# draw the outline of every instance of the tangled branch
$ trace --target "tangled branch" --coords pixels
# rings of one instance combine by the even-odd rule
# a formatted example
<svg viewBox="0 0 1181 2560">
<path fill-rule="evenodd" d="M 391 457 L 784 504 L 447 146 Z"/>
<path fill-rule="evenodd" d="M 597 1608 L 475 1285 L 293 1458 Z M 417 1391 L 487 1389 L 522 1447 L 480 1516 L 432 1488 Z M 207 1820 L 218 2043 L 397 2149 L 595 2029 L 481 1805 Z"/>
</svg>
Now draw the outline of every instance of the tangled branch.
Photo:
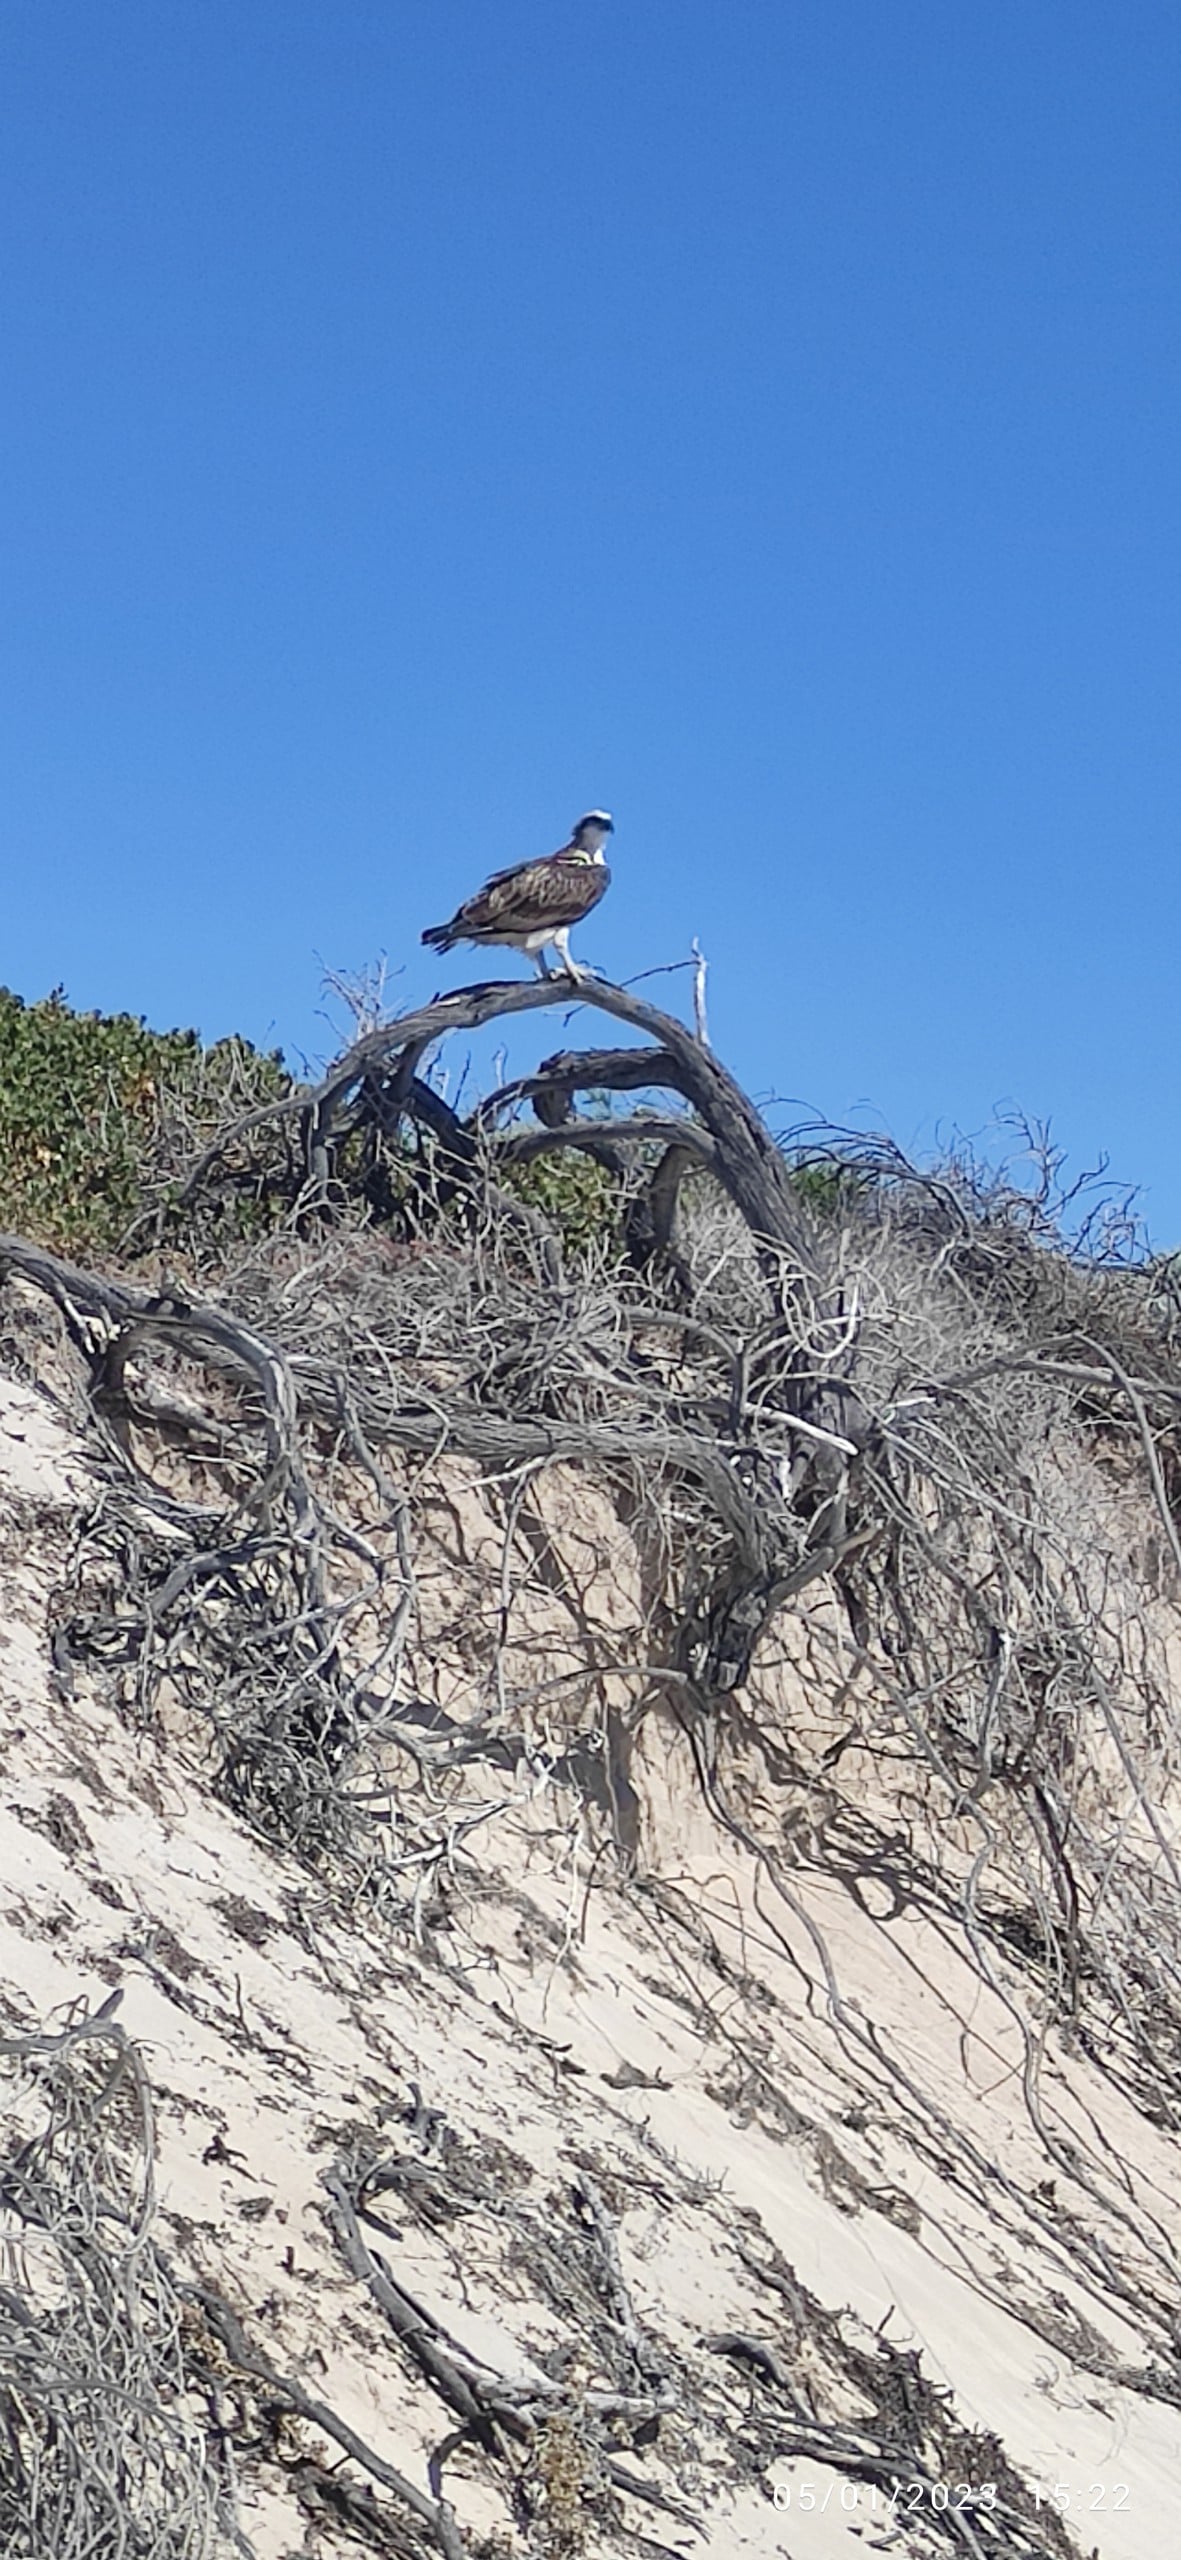
<svg viewBox="0 0 1181 2560">
<path fill-rule="evenodd" d="M 15 2560 L 208 2560 L 221 2533 L 233 2530 L 232 2482 L 211 2464 L 206 2429 L 187 2397 L 183 2303 L 153 2244 L 155 2136 L 150 2092 L 139 2055 L 114 2016 L 119 1994 L 61 2029 L 0 2038 L 8 2134 L 0 2170 L 5 2276 L 0 2293 L 0 2547 Z"/>
<path fill-rule="evenodd" d="M 133 1712 L 150 1717 L 167 1687 L 215 1737 L 219 1781 L 243 1811 L 313 1860 L 395 1903 L 419 1933 L 474 1824 L 494 1819 L 516 1777 L 591 1805 L 625 1860 L 636 1854 L 634 1755 L 646 1716 L 679 1718 L 710 1805 L 784 1890 L 783 1857 L 753 1827 L 741 1790 L 754 1753 L 830 1812 L 819 1857 L 869 1862 L 905 1804 L 911 1864 L 1020 2026 L 1029 2117 L 1052 2160 L 1098 2197 L 1114 2231 L 1104 2283 L 1141 2304 L 1165 2356 L 1178 2268 L 1173 2237 L 1119 2199 L 1110 2169 L 1065 2146 L 1040 2089 L 1048 2035 L 1074 2035 L 1136 2104 L 1174 2125 L 1181 2036 L 1181 1874 L 1163 1804 L 1181 1765 L 1164 1614 L 1178 1591 L 1181 1381 L 1169 1276 L 1056 1221 L 1052 1193 L 982 1182 L 962 1163 L 921 1176 L 890 1148 L 812 1135 L 806 1155 L 785 1152 L 713 1053 L 671 1016 L 599 981 L 578 996 L 640 1036 L 636 1046 L 558 1051 L 460 1116 L 429 1081 L 432 1046 L 482 1023 L 570 1000 L 550 983 L 466 988 L 363 1035 L 314 1092 L 249 1115 L 249 1130 L 301 1127 L 290 1220 L 223 1264 L 216 1299 L 96 1277 L 15 1238 L 0 1239 L 0 1266 L 60 1308 L 108 1446 L 106 1499 L 57 1620 L 65 1660 L 103 1668 Z M 522 1169 L 573 1152 L 602 1169 L 609 1209 L 576 1249 L 520 1182 Z M 841 1712 L 809 1751 L 791 1729 L 776 1671 L 807 1661 Z M 636 1593 L 613 1613 L 601 1601 L 612 1523 L 629 1538 Z M 461 1571 L 452 1532 L 470 1494 L 499 1543 Z M 195 1203 L 248 1123 L 239 1120 L 187 1171 L 182 1196 Z M 566 1470 L 578 1480 L 581 1524 L 557 1526 L 553 1489 Z M 831 1974 L 832 2016 L 855 2033 Z M 180 1375 L 198 1370 L 197 1418 Z"/>
</svg>

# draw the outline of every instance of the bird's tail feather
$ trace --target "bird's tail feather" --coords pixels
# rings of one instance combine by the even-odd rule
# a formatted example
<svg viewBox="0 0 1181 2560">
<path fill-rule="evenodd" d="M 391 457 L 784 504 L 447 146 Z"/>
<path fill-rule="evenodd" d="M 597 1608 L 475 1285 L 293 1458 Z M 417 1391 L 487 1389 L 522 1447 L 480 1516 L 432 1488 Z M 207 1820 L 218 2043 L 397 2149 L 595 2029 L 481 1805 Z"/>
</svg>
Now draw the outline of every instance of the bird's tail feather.
<svg viewBox="0 0 1181 2560">
<path fill-rule="evenodd" d="M 444 924 L 427 928 L 422 932 L 421 939 L 423 944 L 444 952 L 452 947 L 455 937 L 449 925 Z"/>
</svg>

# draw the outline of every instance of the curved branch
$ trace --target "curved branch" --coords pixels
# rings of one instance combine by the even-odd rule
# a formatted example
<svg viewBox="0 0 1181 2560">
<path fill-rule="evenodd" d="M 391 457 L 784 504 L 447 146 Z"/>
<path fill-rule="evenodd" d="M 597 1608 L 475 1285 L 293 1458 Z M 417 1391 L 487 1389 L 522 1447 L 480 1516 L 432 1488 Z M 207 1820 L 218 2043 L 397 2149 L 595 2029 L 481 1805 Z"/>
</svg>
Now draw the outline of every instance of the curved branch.
<svg viewBox="0 0 1181 2560">
<path fill-rule="evenodd" d="M 154 1337 L 192 1356 L 246 1375 L 259 1393 L 266 1439 L 267 1473 L 253 1498 L 259 1510 L 286 1494 L 296 1541 L 305 1562 L 308 1592 L 317 1615 L 327 1605 L 318 1507 L 309 1482 L 299 1444 L 296 1395 L 291 1369 L 283 1351 L 215 1304 L 190 1302 L 177 1292 L 153 1295 L 85 1270 L 20 1237 L 0 1233 L 0 1273 L 13 1271 L 51 1296 L 77 1335 L 79 1310 L 105 1319 L 117 1331 L 98 1347 L 88 1343 L 95 1399 L 122 1395 L 122 1371 L 140 1341 Z"/>
<path fill-rule="evenodd" d="M 719 1151 L 712 1137 L 691 1123 L 638 1116 L 625 1119 L 596 1121 L 571 1119 L 556 1126 L 515 1132 L 495 1142 L 495 1162 L 525 1162 L 570 1146 L 594 1153 L 604 1146 L 648 1141 L 679 1149 L 717 1171 Z"/>
<path fill-rule="evenodd" d="M 598 1089 L 620 1091 L 645 1089 L 655 1083 L 680 1092 L 684 1085 L 675 1061 L 667 1050 L 634 1047 L 625 1049 L 557 1053 L 541 1062 L 536 1072 L 497 1089 L 477 1106 L 465 1125 L 474 1130 L 490 1128 L 521 1100 L 532 1101 L 540 1119 L 548 1118 L 543 1103 L 556 1110 L 577 1091 Z"/>
<path fill-rule="evenodd" d="M 292 1502 L 296 1534 L 309 1552 L 311 1575 L 320 1596 L 319 1517 L 298 1446 L 297 1419 L 300 1410 L 338 1422 L 347 1383 L 320 1359 L 284 1353 L 216 1306 L 158 1297 L 80 1268 L 21 1238 L 0 1233 L 0 1274 L 9 1269 L 47 1291 L 75 1326 L 78 1308 L 103 1317 L 134 1337 L 156 1336 L 192 1354 L 247 1373 L 261 1391 L 273 1459 L 265 1490 L 272 1496 L 281 1484 Z M 429 1457 L 448 1445 L 492 1466 L 565 1459 L 676 1466 L 702 1485 L 743 1553 L 761 1558 L 766 1544 L 764 1510 L 750 1498 L 720 1447 L 679 1428 L 624 1427 L 587 1417 L 571 1423 L 503 1416 L 446 1402 L 394 1409 L 371 1397 L 362 1399 L 355 1383 L 351 1391 L 361 1407 L 367 1437 Z"/>
<path fill-rule="evenodd" d="M 706 1051 L 683 1024 L 626 990 L 601 980 L 579 980 L 576 992 L 567 981 L 542 980 L 530 983 L 492 982 L 453 991 L 364 1036 L 334 1065 L 307 1101 L 306 1137 L 309 1167 L 321 1162 L 346 1095 L 364 1077 L 411 1049 L 418 1054 L 438 1039 L 514 1014 L 577 1002 L 605 1012 L 650 1036 L 656 1048 L 646 1061 L 648 1081 L 670 1085 L 688 1101 L 717 1146 L 717 1172 L 754 1235 L 767 1244 L 787 1248 L 810 1274 L 818 1274 L 817 1234 L 792 1184 L 784 1159 L 752 1103 L 712 1052 Z"/>
<path fill-rule="evenodd" d="M 584 1416 L 570 1422 L 496 1413 L 448 1398 L 406 1407 L 363 1394 L 354 1381 L 352 1392 L 361 1412 L 367 1437 L 375 1444 L 401 1448 L 411 1454 L 432 1458 L 449 1447 L 493 1469 L 564 1460 L 675 1468 L 701 1485 L 743 1556 L 761 1563 L 768 1545 L 766 1505 L 749 1495 L 720 1444 L 684 1428 L 619 1424 Z M 339 1414 L 339 1375 L 315 1357 L 296 1354 L 291 1361 L 304 1410 L 331 1420 Z M 795 1428 L 791 1415 L 782 1416 L 788 1429 Z"/>
<path fill-rule="evenodd" d="M 686 1100 L 717 1148 L 715 1170 L 755 1238 L 768 1247 L 787 1251 L 810 1278 L 821 1278 L 819 1231 L 793 1183 L 782 1153 L 750 1100 L 718 1060 L 683 1023 L 625 989 L 600 979 L 489 982 L 449 992 L 362 1036 L 332 1065 L 317 1087 L 244 1115 L 203 1152 L 179 1189 L 178 1206 L 189 1202 L 205 1176 L 239 1137 L 266 1124 L 302 1117 L 305 1161 L 313 1196 L 324 1193 L 333 1138 L 338 1134 L 348 1097 L 372 1078 L 384 1084 L 387 1109 L 416 1106 L 422 1119 L 424 1088 L 414 1072 L 424 1051 L 441 1039 L 516 1014 L 579 1004 L 607 1014 L 648 1036 L 651 1051 L 561 1052 L 545 1064 L 540 1076 L 522 1080 L 490 1100 L 476 1127 L 501 1114 L 516 1099 L 554 1091 L 560 1117 L 562 1098 L 595 1082 L 619 1090 L 661 1086 Z M 462 1128 L 470 1145 L 474 1130 L 449 1114 L 449 1143 Z"/>
</svg>

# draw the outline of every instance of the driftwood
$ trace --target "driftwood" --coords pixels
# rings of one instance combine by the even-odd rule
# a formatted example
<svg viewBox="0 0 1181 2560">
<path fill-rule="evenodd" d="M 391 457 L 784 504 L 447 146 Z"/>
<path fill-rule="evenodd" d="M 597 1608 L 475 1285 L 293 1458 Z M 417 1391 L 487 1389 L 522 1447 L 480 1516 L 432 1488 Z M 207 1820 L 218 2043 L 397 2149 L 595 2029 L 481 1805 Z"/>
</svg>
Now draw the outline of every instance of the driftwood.
<svg viewBox="0 0 1181 2560">
<path fill-rule="evenodd" d="M 499 1767 L 531 1766 L 530 1699 L 512 1696 L 502 1673 L 517 1528 L 532 1479 L 554 1461 L 592 1471 L 659 1521 L 660 1566 L 642 1643 L 570 1673 L 570 1697 L 591 1699 L 606 1668 L 638 1704 L 657 1696 L 684 1718 L 704 1784 L 717 1791 L 714 1747 L 768 1628 L 811 1587 L 828 1582 L 887 1711 L 957 1815 L 982 1827 L 962 1920 L 984 1969 L 992 1930 L 977 1879 L 1018 1840 L 1028 1879 L 1029 1937 L 1077 2015 L 1089 1908 L 1105 1902 L 1105 1936 L 1086 1958 L 1137 2039 L 1137 2068 L 1156 2083 L 1174 1991 L 1153 1953 L 1150 1878 L 1120 1872 L 1130 1920 L 1112 1937 L 1112 1873 L 1100 1826 L 1085 1832 L 1070 1780 L 1084 1724 L 1111 1743 L 1167 1888 L 1181 1896 L 1181 1866 L 1144 1776 L 1143 1732 L 1170 1732 L 1175 1714 L 1134 1589 L 1113 1610 L 1108 1559 L 1044 1507 L 1034 1398 L 1051 1399 L 1061 1435 L 1094 1427 L 1134 1453 L 1171 1574 L 1181 1575 L 1176 1503 L 1181 1386 L 1161 1273 L 1133 1287 L 1054 1246 L 1049 1196 L 975 1190 L 963 1176 L 919 1177 L 884 1144 L 832 1150 L 837 1211 L 825 1216 L 738 1085 L 692 1030 L 623 988 L 552 981 L 464 988 L 362 1036 L 314 1090 L 249 1119 L 302 1119 L 307 1178 L 292 1247 L 312 1281 L 332 1245 L 339 1154 L 359 1129 L 417 1133 L 427 1187 L 459 1210 L 429 1259 L 347 1295 L 347 1319 L 322 1290 L 306 1315 L 256 1255 L 248 1307 L 87 1272 L 19 1237 L 0 1238 L 0 1267 L 54 1299 L 76 1347 L 115 1470 L 104 1517 L 128 1590 L 122 1613 L 58 1606 L 53 1651 L 63 1681 L 77 1652 L 135 1669 L 140 1710 L 149 1715 L 162 1671 L 207 1689 L 232 1800 L 311 1857 L 351 1855 L 369 1799 L 347 1783 L 365 1736 L 381 1735 L 426 1776 L 493 1749 Z M 404 1464 L 460 1452 L 507 1491 L 501 1610 L 490 1675 L 493 1730 L 430 1736 L 395 1692 L 414 1601 L 413 1507 Z M 729 1199 L 748 1238 L 741 1302 L 601 1271 L 581 1283 L 556 1232 L 504 1179 L 523 1155 L 570 1143 L 643 1167 L 654 1252 L 669 1242 L 687 1168 Z M 450 1033 L 575 1001 L 627 1025 L 635 1045 L 559 1050 L 461 1117 L 428 1081 L 427 1051 Z M 143 1470 L 143 1446 L 168 1435 L 195 1452 L 230 1452 L 232 1501 L 204 1508 L 169 1497 Z M 369 1541 L 330 1514 L 315 1460 L 327 1445 L 365 1471 L 382 1509 L 381 1537 Z M 380 1872 L 411 1874 L 418 1931 L 437 1870 L 479 1811 L 374 1857 Z M 627 1718 L 610 1707 L 602 1800 L 629 1850 Z M 575 1717 L 548 1753 L 550 1771 L 603 1770 Z M 578 1095 L 659 1093 L 654 1114 L 579 1115 Z M 367 1659 L 344 1641 L 360 1605 L 372 1605 L 384 1632 Z M 174 1389 L 178 1355 L 208 1373 L 203 1413 Z M 339 1256 L 365 1255 L 343 1201 Z M 370 1577 L 366 1590 L 341 1591 L 343 1553 Z M 173 1541 L 156 1557 L 143 1533 L 154 1517 Z M 860 1273 L 885 1274 L 872 1317 Z M 1034 2113 L 1040 2046 L 1031 2039 L 1027 2074 Z M 217 1177 L 208 1151 L 183 1187 Z M 430 1357 L 414 1348 L 430 1315 Z M 903 1325 L 890 1288 L 909 1293 Z"/>
<path fill-rule="evenodd" d="M 647 1036 L 653 1047 L 642 1052 L 607 1050 L 554 1058 L 529 1083 L 547 1091 L 665 1089 L 678 1093 L 714 1144 L 714 1169 L 754 1234 L 798 1258 L 806 1270 L 815 1258 L 816 1234 L 791 1184 L 788 1167 L 752 1103 L 718 1060 L 674 1017 L 599 979 L 579 982 L 578 1001 L 606 1012 Z M 374 1078 L 399 1106 L 413 1110 L 413 1080 L 423 1053 L 438 1040 L 513 1015 L 571 1002 L 569 982 L 483 984 L 444 995 L 360 1039 L 322 1081 L 306 1104 L 305 1141 L 311 1178 L 328 1180 L 332 1142 L 360 1088 Z"/>
<path fill-rule="evenodd" d="M 270 1123 L 299 1119 L 310 1195 L 329 1196 L 335 1154 L 344 1139 L 366 1125 L 391 1136 L 401 1122 L 420 1126 L 440 1145 L 454 1181 L 470 1177 L 482 1142 L 482 1176 L 529 1153 L 568 1145 L 594 1150 L 665 1141 L 679 1163 L 706 1162 L 768 1254 L 788 1256 L 790 1267 L 818 1280 L 822 1261 L 819 1234 L 779 1149 L 751 1101 L 710 1049 L 674 1017 L 604 980 L 579 980 L 576 1001 L 605 1012 L 644 1035 L 648 1046 L 556 1053 L 533 1074 L 499 1090 L 463 1120 L 418 1073 L 425 1055 L 442 1040 L 517 1014 L 571 1004 L 574 991 L 569 980 L 486 983 L 444 995 L 360 1036 L 313 1090 L 251 1111 L 233 1122 L 190 1168 L 177 1193 L 179 1206 L 193 1201 L 235 1143 Z M 670 1124 L 648 1114 L 633 1124 L 577 1119 L 570 1105 L 576 1092 L 662 1091 L 679 1097 L 689 1116 Z M 523 1100 L 536 1104 L 538 1132 L 499 1137 L 500 1121 Z"/>
<path fill-rule="evenodd" d="M 833 2031 L 859 2082 L 892 2094 L 964 2181 L 993 2189 L 1071 2277 L 1123 2305 L 1145 2340 L 1144 2390 L 1176 2372 L 1176 2242 L 1106 2163 L 1071 2145 L 1038 2077 L 1050 2019 L 1079 2035 L 1131 2098 L 1176 2123 L 1178 1857 L 1153 1791 L 1161 1752 L 1181 1756 L 1181 1729 L 1151 1618 L 1148 1567 L 1111 1551 L 1102 1469 L 1157 1548 L 1155 1591 L 1180 1580 L 1181 1375 L 1163 1277 L 1116 1273 L 1058 1249 L 1027 1203 L 916 1175 L 887 1149 L 834 1150 L 827 1214 L 719 1061 L 674 1018 L 598 982 L 576 996 L 637 1034 L 635 1046 L 560 1050 L 461 1116 L 430 1083 L 431 1044 L 500 1017 L 575 1001 L 564 983 L 463 989 L 360 1039 L 319 1086 L 226 1131 L 299 1121 L 301 1184 L 288 1227 L 223 1265 L 214 1284 L 144 1288 L 2 1236 L 0 1273 L 58 1308 L 92 1423 L 96 1494 L 50 1624 L 56 1677 L 108 1679 L 123 1711 L 150 1720 L 166 1682 L 234 1805 L 317 1874 L 425 1942 L 476 1825 L 501 1816 L 507 1771 L 550 1793 L 561 1823 L 601 1818 L 594 1865 L 635 1852 L 628 1750 L 645 1714 L 679 1716 L 705 1804 L 751 1865 L 760 1925 L 808 1935 Z M 990 1984 L 1029 1971 L 1029 2007 L 1006 1993 L 1022 2036 L 1024 2100 L 1050 2166 L 1102 2209 L 1092 2224 L 1018 2193 L 925 2094 L 900 2048 L 844 1998 L 836 1962 L 790 1880 L 795 1856 L 816 1858 L 856 1895 L 867 1876 L 938 1910 Z M 670 2505 L 608 2452 L 616 2421 L 639 2442 L 687 2387 L 631 2301 L 601 2179 L 581 2174 L 555 2249 L 607 2375 L 602 2390 L 490 2373 L 466 2356 L 378 2254 L 372 2184 L 345 2163 L 326 2181 L 340 2255 L 466 2439 L 470 2458 L 526 2469 L 558 2427 L 582 2428 L 594 2484 Z M 538 1488 L 558 1462 L 631 1537 L 641 1598 L 622 1632 L 584 1615 L 553 1681 L 512 1654 L 516 1601 L 568 1567 Z M 790 2386 L 790 2356 L 748 2323 L 702 2342 L 715 2391 L 775 2398 L 776 2442 L 871 2482 L 930 2482 L 929 2450 L 888 2426 L 827 2427 Z M 502 1546 L 476 1597 L 460 1688 L 445 1713 L 429 1698 L 417 1611 L 424 1515 L 478 1469 L 483 1516 Z M 568 1146 L 592 1152 L 643 1214 L 644 1252 L 579 1257 L 512 1183 L 522 1160 Z M 443 2551 L 456 2548 L 436 2453 L 427 2489 L 413 2489 L 259 2352 L 230 2308 L 206 2294 L 198 2306 L 243 2376 L 329 2433 Z M 812 1752 L 769 1696 L 757 1647 L 806 1590 L 827 1584 L 832 1605 L 805 1613 L 820 1697 L 840 1696 L 841 1729 Z M 358 1216 L 346 1177 L 358 1137 L 400 1149 L 429 1214 L 398 1241 Z M 765 1830 L 741 1787 L 745 1749 L 808 1810 L 802 1828 Z M 886 1828 L 857 1793 L 866 1754 L 905 1765 L 906 1823 Z M 768 2104 L 791 2105 L 761 2055 L 757 2024 L 733 2049 Z M 659 1901 L 662 1962 L 703 1922 Z M 954 1826 L 971 1853 L 945 1873 L 922 1819 Z M 1058 2546 L 1015 2508 L 1003 2521 L 1015 2551 Z M 939 2528 L 957 2551 L 973 2551 L 980 2520 L 970 2506 Z M 174 2546 L 217 2490 L 194 2468 Z M 164 2419 L 177 2305 L 160 2293 Z M 1113 1773 L 1100 1803 L 1086 1792 L 1097 1736 Z M 211 1149 L 180 1186 L 191 1200 L 219 1177 Z M 577 1108 L 587 1092 L 634 1097 L 617 1116 Z M 28 2365 L 28 2337 L 14 2313 L 10 2353 Z M 542 2246 L 523 2204 L 516 2238 Z"/>
</svg>

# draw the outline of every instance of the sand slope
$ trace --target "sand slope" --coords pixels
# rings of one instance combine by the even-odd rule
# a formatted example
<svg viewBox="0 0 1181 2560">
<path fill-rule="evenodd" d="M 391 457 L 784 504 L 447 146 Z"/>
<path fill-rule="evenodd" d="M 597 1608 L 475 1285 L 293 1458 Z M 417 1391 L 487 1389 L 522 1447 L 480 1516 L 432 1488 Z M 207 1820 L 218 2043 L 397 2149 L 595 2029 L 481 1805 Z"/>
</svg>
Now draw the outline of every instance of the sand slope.
<svg viewBox="0 0 1181 2560">
<path fill-rule="evenodd" d="M 419 2486 L 456 2421 L 343 2254 L 326 2175 L 369 2175 L 367 2243 L 462 2358 L 537 2396 L 617 2390 L 625 2344 L 636 2388 L 664 2410 L 645 2443 L 620 2441 L 610 2481 L 564 2417 L 527 2440 L 457 2447 L 444 2471 L 465 2552 L 633 2550 L 808 2555 L 1069 2549 L 1125 2560 L 1171 2546 L 1181 2468 L 1181 2393 L 1138 2316 L 1137 2295 L 1168 2297 L 1181 2198 L 1181 2153 L 1056 2033 L 1041 2059 L 1040 2100 L 1056 2155 L 1051 2161 L 1022 2095 L 1028 1989 L 1015 1972 L 986 1983 L 938 1911 L 899 1897 L 888 1874 L 852 1880 L 785 1843 L 780 1865 L 701 1788 L 685 1733 L 654 1719 L 643 1752 L 644 1853 L 631 1883 L 595 1866 L 575 1801 L 543 1768 L 502 1773 L 494 1812 L 462 1839 L 417 1943 L 252 1835 L 212 1796 L 195 1738 L 139 1732 L 97 1693 L 55 1680 L 47 1605 L 93 1483 L 86 1448 L 40 1389 L 0 1380 L 0 1745 L 0 1996 L 6 2030 L 64 2023 L 116 1992 L 155 2095 L 159 2201 L 152 2237 L 179 2283 L 210 2288 L 236 2311 L 262 2355 Z M 243 2431 L 217 2534 L 264 2560 L 397 2544 L 398 2501 L 299 2415 Z M 28 2072 L 8 2066 L 4 2149 L 37 2112 Z M 859 2455 L 891 2442 L 911 2449 L 895 2492 L 873 2481 Z M 194 2295 L 195 2374 L 214 2354 Z M 226 2408 L 248 2406 L 249 2386 L 226 2369 Z"/>
</svg>

